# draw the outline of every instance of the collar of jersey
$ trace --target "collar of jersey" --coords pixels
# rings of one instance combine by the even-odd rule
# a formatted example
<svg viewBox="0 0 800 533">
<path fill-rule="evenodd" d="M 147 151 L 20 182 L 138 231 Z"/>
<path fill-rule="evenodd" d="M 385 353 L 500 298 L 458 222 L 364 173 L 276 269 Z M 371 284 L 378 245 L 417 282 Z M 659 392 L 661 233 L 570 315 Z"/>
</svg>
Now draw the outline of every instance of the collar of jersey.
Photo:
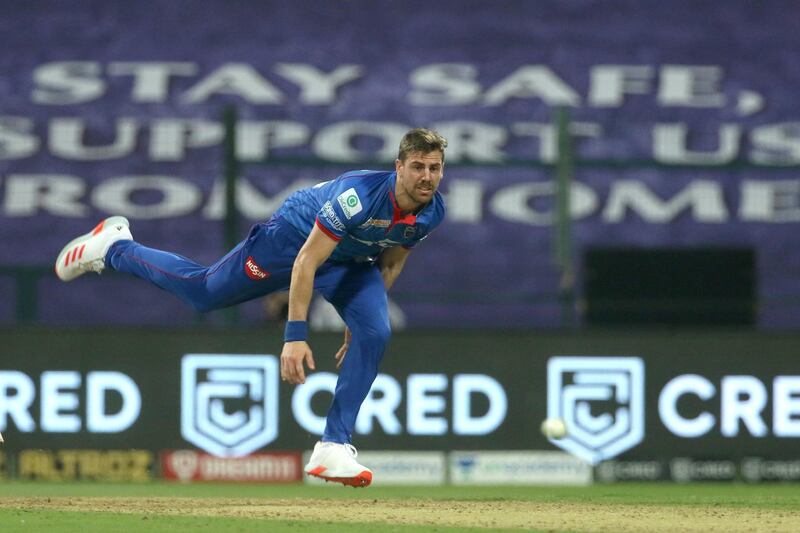
<svg viewBox="0 0 800 533">
<path fill-rule="evenodd" d="M 391 224 L 387 230 L 388 231 L 397 224 L 401 224 L 412 225 L 416 224 L 417 218 L 416 214 L 408 214 L 404 216 L 401 209 L 398 205 L 393 191 L 389 190 L 389 195 L 392 205 L 393 211 L 393 215 Z"/>
<path fill-rule="evenodd" d="M 404 216 L 400 208 L 397 203 L 394 192 L 396 185 L 396 172 L 393 172 L 390 179 L 389 196 L 393 210 L 393 215 L 391 225 L 387 229 L 387 233 L 397 224 L 414 225 L 417 221 L 417 216 L 423 212 L 432 202 L 432 201 L 420 207 L 416 214 L 411 213 Z"/>
</svg>

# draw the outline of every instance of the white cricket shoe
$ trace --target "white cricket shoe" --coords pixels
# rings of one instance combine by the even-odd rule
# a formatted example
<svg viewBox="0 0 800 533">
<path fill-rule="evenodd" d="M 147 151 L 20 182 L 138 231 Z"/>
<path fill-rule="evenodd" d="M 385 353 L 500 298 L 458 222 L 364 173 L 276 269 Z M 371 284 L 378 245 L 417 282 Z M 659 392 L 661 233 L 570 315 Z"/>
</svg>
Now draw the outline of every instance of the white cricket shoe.
<svg viewBox="0 0 800 533">
<path fill-rule="evenodd" d="M 105 257 L 112 244 L 120 240 L 132 240 L 128 219 L 121 216 L 112 216 L 102 221 L 90 232 L 74 239 L 62 249 L 55 263 L 55 272 L 62 281 L 70 281 L 90 271 L 100 273 L 105 269 Z"/>
<path fill-rule="evenodd" d="M 316 443 L 312 454 L 304 470 L 309 475 L 329 481 L 342 483 L 347 486 L 358 487 L 365 487 L 371 484 L 372 478 L 372 471 L 356 461 L 357 453 L 355 447 L 350 444 L 344 444 L 320 441 Z"/>
</svg>

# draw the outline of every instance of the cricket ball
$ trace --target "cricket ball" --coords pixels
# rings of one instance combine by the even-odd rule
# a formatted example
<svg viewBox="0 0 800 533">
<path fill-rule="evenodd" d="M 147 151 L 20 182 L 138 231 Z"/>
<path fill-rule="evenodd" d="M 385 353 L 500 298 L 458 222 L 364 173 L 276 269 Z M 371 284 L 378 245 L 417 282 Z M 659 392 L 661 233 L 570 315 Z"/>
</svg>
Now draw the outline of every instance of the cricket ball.
<svg viewBox="0 0 800 533">
<path fill-rule="evenodd" d="M 565 423 L 562 419 L 556 418 L 546 418 L 541 425 L 541 431 L 543 435 L 549 439 L 562 439 L 567 433 L 567 428 Z"/>
</svg>

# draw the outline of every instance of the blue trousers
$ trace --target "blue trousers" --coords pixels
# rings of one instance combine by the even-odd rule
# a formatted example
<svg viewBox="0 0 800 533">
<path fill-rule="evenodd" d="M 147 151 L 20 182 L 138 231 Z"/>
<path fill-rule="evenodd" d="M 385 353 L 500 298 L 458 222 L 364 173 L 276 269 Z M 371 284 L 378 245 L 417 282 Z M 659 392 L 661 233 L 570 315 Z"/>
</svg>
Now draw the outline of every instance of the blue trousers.
<svg viewBox="0 0 800 533">
<path fill-rule="evenodd" d="M 202 266 L 180 255 L 146 247 L 134 241 L 119 241 L 111 247 L 106 257 L 106 264 L 118 271 L 132 274 L 155 284 L 202 312 L 229 306 L 289 288 L 293 262 L 305 238 L 282 218 L 273 218 L 266 222 L 253 226 L 248 237 L 212 266 Z M 345 263 L 328 261 L 317 270 L 314 286 L 337 310 L 352 333 L 351 343 L 341 368 L 322 440 L 350 444 L 358 412 L 372 385 L 391 334 L 386 293 L 380 272 L 376 265 L 368 263 Z M 254 263 L 264 276 L 247 276 L 247 269 Z"/>
</svg>

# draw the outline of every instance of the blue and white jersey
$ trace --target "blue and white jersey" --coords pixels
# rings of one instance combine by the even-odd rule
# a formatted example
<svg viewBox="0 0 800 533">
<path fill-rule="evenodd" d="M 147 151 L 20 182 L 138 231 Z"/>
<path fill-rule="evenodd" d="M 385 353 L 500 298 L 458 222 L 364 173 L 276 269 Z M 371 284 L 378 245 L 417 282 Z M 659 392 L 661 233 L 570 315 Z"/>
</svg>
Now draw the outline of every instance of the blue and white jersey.
<svg viewBox="0 0 800 533">
<path fill-rule="evenodd" d="M 428 235 L 444 218 L 445 208 L 442 196 L 437 191 L 432 201 L 415 214 L 402 215 L 394 197 L 396 172 L 362 170 L 346 172 L 335 179 L 292 193 L 276 213 L 307 237 L 315 223 L 327 236 L 339 242 L 330 259 L 336 261 L 343 261 L 376 257 L 385 248 L 399 246 L 411 248 Z"/>
</svg>

